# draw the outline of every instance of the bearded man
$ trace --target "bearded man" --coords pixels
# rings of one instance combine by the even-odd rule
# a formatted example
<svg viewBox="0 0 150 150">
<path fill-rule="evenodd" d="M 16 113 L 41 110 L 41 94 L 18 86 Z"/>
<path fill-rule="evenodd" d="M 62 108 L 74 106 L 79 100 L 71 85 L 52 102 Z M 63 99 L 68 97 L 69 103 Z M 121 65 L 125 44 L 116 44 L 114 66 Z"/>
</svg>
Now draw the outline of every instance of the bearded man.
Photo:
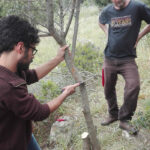
<svg viewBox="0 0 150 150">
<path fill-rule="evenodd" d="M 28 93 L 27 84 L 31 84 L 38 81 L 46 75 L 61 62 L 64 60 L 65 51 L 67 47 L 66 45 L 60 48 L 56 56 L 51 60 L 35 69 L 29 70 L 29 66 L 33 59 L 37 51 L 35 46 L 39 43 L 38 30 L 32 26 L 29 22 L 16 16 L 10 16 L 1 18 L 0 23 L 0 136 L 0 150 L 35 150 L 39 149 L 32 133 L 32 128 L 31 121 L 40 121 L 46 118 L 62 104 L 66 97 L 74 93 L 77 86 L 79 86 L 79 82 L 73 85 L 70 85 L 64 88 L 62 93 L 56 98 L 48 102 L 49 103 L 42 104 L 35 98 L 33 94 Z"/>
<path fill-rule="evenodd" d="M 150 31 L 150 9 L 143 3 L 139 1 L 133 0 L 112 0 L 112 4 L 110 4 L 103 9 L 99 17 L 99 25 L 101 29 L 105 32 L 108 39 L 107 45 L 104 51 L 105 58 L 103 66 L 104 76 L 104 89 L 105 97 L 108 103 L 108 109 L 109 115 L 100 125 L 108 125 L 118 120 L 120 121 L 119 127 L 131 133 L 136 134 L 137 131 L 129 122 L 132 118 L 137 106 L 137 101 L 140 88 L 140 82 L 138 70 L 137 65 L 135 61 L 136 55 L 136 48 L 138 43 L 140 39 Z M 123 77 L 125 81 L 124 96 L 124 100 L 123 104 L 119 110 L 117 103 L 116 89 L 115 89 L 118 73 Z M 139 32 L 141 27 L 141 22 L 144 20 L 147 24 L 141 32 Z"/>
</svg>

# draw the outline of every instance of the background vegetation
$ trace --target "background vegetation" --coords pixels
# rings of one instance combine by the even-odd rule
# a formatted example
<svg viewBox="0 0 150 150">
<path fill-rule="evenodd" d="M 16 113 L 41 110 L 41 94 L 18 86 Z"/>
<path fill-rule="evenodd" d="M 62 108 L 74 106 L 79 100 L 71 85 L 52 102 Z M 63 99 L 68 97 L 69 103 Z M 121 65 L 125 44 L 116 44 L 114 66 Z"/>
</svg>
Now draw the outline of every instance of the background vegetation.
<svg viewBox="0 0 150 150">
<path fill-rule="evenodd" d="M 141 89 L 139 97 L 138 105 L 137 110 L 133 119 L 133 123 L 140 129 L 140 133 L 138 137 L 126 137 L 122 131 L 118 126 L 118 122 L 113 124 L 108 127 L 104 127 L 100 126 L 100 123 L 107 114 L 107 105 L 104 96 L 103 92 L 103 88 L 101 85 L 101 79 L 93 77 L 92 81 L 88 81 L 87 84 L 90 100 L 90 106 L 95 125 L 97 125 L 98 137 L 102 145 L 103 150 L 149 150 L 150 144 L 149 146 L 150 135 L 149 137 L 150 129 L 150 104 L 149 106 L 150 98 L 150 78 L 149 80 L 150 73 L 149 69 L 150 61 L 150 56 L 149 49 L 150 51 L 149 35 L 147 35 L 139 43 L 137 51 L 138 57 L 136 60 L 139 67 L 139 71 L 141 76 Z M 99 29 L 98 22 L 99 8 L 93 5 L 91 6 L 87 6 L 82 5 L 79 26 L 79 31 L 77 49 L 76 55 L 77 59 L 75 60 L 76 64 L 81 70 L 85 69 L 89 72 L 101 75 L 101 71 L 103 55 L 103 51 L 107 40 L 104 33 Z M 73 141 L 72 145 L 73 149 L 80 150 L 82 147 L 82 143 L 80 139 L 80 136 L 83 131 L 86 131 L 86 126 L 84 122 L 84 118 L 81 113 L 81 108 L 80 97 L 78 94 L 75 96 L 70 98 L 62 105 L 63 109 L 63 115 L 71 114 L 74 117 L 80 118 L 75 123 L 75 127 L 73 137 Z M 53 40 L 43 39 L 38 48 L 42 50 L 38 52 L 41 54 L 39 55 L 44 57 L 44 60 L 42 60 L 37 56 L 35 62 L 43 62 L 50 57 L 55 55 L 56 51 L 56 44 Z M 95 68 L 93 65 L 94 73 L 88 65 L 79 65 L 78 60 L 80 63 L 80 58 L 82 54 L 87 53 L 87 55 L 89 50 L 93 58 L 91 61 L 95 66 Z M 117 91 L 119 106 L 123 103 L 123 89 L 125 83 L 120 75 L 117 85 Z M 60 66 L 64 74 L 69 74 L 65 70 L 65 66 L 62 64 L 48 77 L 54 82 L 57 82 L 60 88 L 62 87 L 62 83 L 57 81 L 53 76 L 57 76 L 58 79 L 62 75 L 55 74 L 59 69 Z M 75 82 L 64 75 L 64 79 L 63 81 L 67 84 Z M 54 53 L 49 55 L 45 54 L 45 51 L 48 51 L 50 44 L 51 46 L 50 50 Z M 72 32 L 70 30 L 68 38 L 68 44 L 71 40 Z M 47 46 L 47 50 L 43 51 L 43 46 Z M 63 149 L 71 149 L 70 147 L 64 146 Z M 88 58 L 83 58 L 81 64 Z M 49 44 L 47 44 L 43 41 L 48 40 Z M 95 55 L 98 57 L 95 60 Z M 52 42 L 55 46 L 52 46 Z M 88 13 L 86 12 L 88 8 Z M 90 23 L 90 26 L 87 25 Z M 90 51 L 94 51 L 93 53 Z M 88 57 L 88 55 L 85 56 Z M 87 64 L 87 62 L 84 63 Z"/>
<path fill-rule="evenodd" d="M 137 53 L 138 57 L 136 60 L 138 65 L 141 78 L 141 90 L 139 96 L 138 105 L 137 110 L 133 119 L 133 122 L 140 130 L 139 136 L 135 137 L 129 137 L 125 136 L 123 132 L 118 128 L 118 122 L 113 124 L 108 127 L 103 127 L 99 124 L 107 114 L 107 106 L 106 101 L 104 97 L 103 91 L 103 87 L 101 85 L 101 77 L 100 79 L 103 56 L 103 51 L 105 47 L 107 40 L 104 33 L 100 30 L 98 25 L 99 7 L 109 2 L 105 0 L 95 0 L 95 4 L 92 0 L 85 0 L 82 6 L 80 17 L 79 26 L 79 31 L 77 45 L 77 49 L 75 61 L 76 65 L 80 70 L 85 79 L 90 78 L 92 80 L 87 81 L 87 85 L 91 110 L 94 121 L 94 123 L 97 127 L 98 137 L 101 143 L 103 150 L 149 150 L 150 148 L 150 77 L 150 34 L 144 37 L 140 42 L 137 49 Z M 60 108 L 55 114 L 46 120 L 40 123 L 36 122 L 34 126 L 34 133 L 40 145 L 42 146 L 48 143 L 48 138 L 51 126 L 57 117 L 64 115 L 70 115 L 79 119 L 74 122 L 75 126 L 73 130 L 72 141 L 71 146 L 63 145 L 62 148 L 62 143 L 59 145 L 61 150 L 70 150 L 71 148 L 75 150 L 82 150 L 82 142 L 80 136 L 82 132 L 86 131 L 86 127 L 84 119 L 82 112 L 79 93 L 77 92 L 76 94 L 68 98 Z M 62 63 L 53 71 L 49 75 L 39 82 L 29 87 L 29 91 L 35 94 L 38 99 L 43 103 L 44 103 L 55 97 L 60 93 L 62 88 L 67 85 L 74 83 L 72 78 L 64 64 Z M 37 48 L 39 50 L 37 54 L 31 67 L 35 67 L 47 61 L 56 55 L 58 47 L 57 43 L 50 37 L 42 38 L 41 37 L 41 41 Z M 11 14 L 16 14 L 25 17 L 24 12 L 28 13 L 28 9 L 23 5 L 24 0 L 4 0 L 0 0 L 0 16 L 5 16 Z M 122 104 L 123 100 L 124 81 L 120 75 L 117 84 L 117 94 L 118 98 L 119 106 Z M 72 34 L 73 28 L 72 26 L 67 38 L 68 44 L 72 42 Z M 38 20 L 43 21 L 42 17 L 36 13 L 36 10 L 33 10 L 33 16 Z M 36 9 L 43 9 L 42 5 L 38 5 L 43 2 L 39 0 L 35 3 Z M 150 4 L 150 0 L 145 0 L 146 4 Z M 145 25 L 143 22 L 143 26 Z"/>
</svg>

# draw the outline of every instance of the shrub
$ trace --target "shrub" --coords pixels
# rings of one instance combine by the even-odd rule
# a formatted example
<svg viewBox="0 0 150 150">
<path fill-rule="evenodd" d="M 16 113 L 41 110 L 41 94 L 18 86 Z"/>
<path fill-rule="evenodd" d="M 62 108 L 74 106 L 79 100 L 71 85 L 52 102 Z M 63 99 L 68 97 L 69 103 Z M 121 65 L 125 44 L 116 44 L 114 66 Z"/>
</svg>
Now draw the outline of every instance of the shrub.
<svg viewBox="0 0 150 150">
<path fill-rule="evenodd" d="M 95 46 L 91 42 L 87 41 L 89 42 L 83 42 L 78 44 L 76 49 L 75 60 L 75 66 L 79 69 L 84 70 L 95 73 L 96 72 L 97 72 L 101 65 L 99 64 L 102 64 L 102 57 L 103 59 L 102 55 L 99 54 L 99 48 Z"/>
<path fill-rule="evenodd" d="M 136 119 L 133 123 L 139 128 L 142 127 L 150 130 L 150 104 L 149 100 L 148 100 L 145 105 L 145 111 L 143 112 L 138 112 L 137 115 L 137 121 Z"/>
<path fill-rule="evenodd" d="M 44 97 L 48 97 L 52 98 L 57 97 L 60 93 L 59 87 L 53 82 L 49 80 L 48 81 L 44 82 L 46 81 L 43 81 L 42 86 L 42 92 Z"/>
<path fill-rule="evenodd" d="M 150 111 L 146 112 L 147 113 L 140 112 L 137 114 L 138 116 L 137 120 L 133 122 L 136 126 L 136 127 L 141 128 L 142 127 L 150 130 Z"/>
<path fill-rule="evenodd" d="M 64 108 L 66 107 L 60 106 L 55 112 L 51 113 L 49 117 L 48 118 L 41 122 L 35 122 L 34 125 L 34 134 L 36 138 L 40 144 L 41 145 L 49 143 L 48 139 L 50 132 L 52 124 L 56 121 L 57 117 L 58 117 L 64 114 L 66 109 Z M 41 82 L 41 90 L 40 88 L 38 89 L 40 94 L 40 96 L 36 96 L 38 100 L 39 99 L 42 102 L 50 101 L 52 99 L 58 96 L 60 93 L 61 92 L 59 87 L 53 82 L 49 80 L 45 81 L 47 80 Z"/>
</svg>

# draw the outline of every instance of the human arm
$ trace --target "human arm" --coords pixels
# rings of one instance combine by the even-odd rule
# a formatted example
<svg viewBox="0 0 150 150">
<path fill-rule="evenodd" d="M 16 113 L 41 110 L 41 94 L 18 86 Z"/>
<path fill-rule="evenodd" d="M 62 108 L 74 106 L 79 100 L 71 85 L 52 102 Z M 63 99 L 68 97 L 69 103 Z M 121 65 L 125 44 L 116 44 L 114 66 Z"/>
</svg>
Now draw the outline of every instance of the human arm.
<svg viewBox="0 0 150 150">
<path fill-rule="evenodd" d="M 99 27 L 103 30 L 106 35 L 107 37 L 108 35 L 108 26 L 105 24 L 103 24 L 99 23 Z"/>
<path fill-rule="evenodd" d="M 68 96 L 74 93 L 75 92 L 75 88 L 81 84 L 78 83 L 65 87 L 63 93 L 62 93 L 56 98 L 55 98 L 47 103 L 43 104 L 42 104 L 31 94 L 29 94 L 25 86 L 23 85 L 19 85 L 19 86 L 14 88 L 15 84 L 13 83 L 12 82 L 12 87 L 11 89 L 9 85 L 8 88 L 7 87 L 9 93 L 5 98 L 3 102 L 4 102 L 6 109 L 12 112 L 19 118 L 26 120 L 42 121 L 43 120 L 47 118 L 51 112 L 55 111 L 62 103 L 65 99 Z"/>
<path fill-rule="evenodd" d="M 149 24 L 145 26 L 143 30 L 139 33 L 135 46 L 136 48 L 137 46 L 137 45 L 141 38 L 145 36 L 146 34 L 150 32 L 150 24 Z"/>
<path fill-rule="evenodd" d="M 55 68 L 58 64 L 64 60 L 64 58 L 65 50 L 69 47 L 66 45 L 64 46 L 59 49 L 57 54 L 56 57 L 46 63 L 42 65 L 41 65 L 35 69 L 38 79 L 40 79 L 47 75 L 51 70 Z"/>
<path fill-rule="evenodd" d="M 55 111 L 63 102 L 66 98 L 67 97 L 75 92 L 75 88 L 79 86 L 81 84 L 79 83 L 75 83 L 77 84 L 66 86 L 63 90 L 63 91 L 58 97 L 47 103 L 49 107 L 50 111 L 51 112 Z"/>
<path fill-rule="evenodd" d="M 140 14 L 139 18 L 142 20 L 140 21 L 144 20 L 147 24 L 139 34 L 136 42 L 135 47 L 136 47 L 141 38 L 147 34 L 149 31 L 150 33 L 150 8 L 148 6 L 141 2 L 139 11 L 140 11 L 139 15 Z"/>
<path fill-rule="evenodd" d="M 108 29 L 109 15 L 107 13 L 107 8 L 104 8 L 101 12 L 99 16 L 99 27 L 103 30 L 106 35 L 107 37 L 108 35 Z"/>
</svg>

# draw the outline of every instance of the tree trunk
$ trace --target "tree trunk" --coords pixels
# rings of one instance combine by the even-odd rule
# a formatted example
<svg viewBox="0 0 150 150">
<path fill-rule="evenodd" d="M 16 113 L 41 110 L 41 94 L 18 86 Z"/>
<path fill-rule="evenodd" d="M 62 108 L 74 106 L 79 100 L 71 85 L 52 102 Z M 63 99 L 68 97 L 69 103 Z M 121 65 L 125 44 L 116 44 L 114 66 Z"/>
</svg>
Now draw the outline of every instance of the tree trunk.
<svg viewBox="0 0 150 150">
<path fill-rule="evenodd" d="M 90 110 L 88 97 L 86 87 L 84 82 L 83 84 L 83 80 L 81 76 L 78 72 L 74 65 L 74 64 L 71 57 L 69 53 L 69 48 L 65 53 L 65 61 L 67 66 L 73 77 L 75 81 L 75 82 L 79 82 L 82 83 L 81 85 L 80 86 L 80 91 L 82 99 L 82 103 L 83 111 L 87 126 L 91 143 L 92 145 L 92 150 L 100 150 L 100 144 L 97 138 L 96 128 L 95 128 L 91 115 Z M 60 46 L 66 45 L 66 42 L 65 37 L 63 37 L 62 38 L 61 33 L 58 33 L 54 26 L 54 23 L 53 0 L 46 0 L 47 4 L 47 8 L 48 22 L 48 29 L 50 33 Z M 80 7 L 80 4 L 79 5 L 76 6 Z M 81 0 L 77 1 L 80 3 L 80 1 Z M 77 9 L 80 10 L 79 8 Z M 77 11 L 79 12 L 81 11 Z"/>
<path fill-rule="evenodd" d="M 75 54 L 76 44 L 78 31 L 79 23 L 80 8 L 80 0 L 77 0 L 76 5 L 76 9 L 75 20 L 74 31 L 72 43 L 72 54 L 71 52 L 72 56 L 72 60 L 74 61 Z"/>
<path fill-rule="evenodd" d="M 97 138 L 97 134 L 96 129 L 94 125 L 90 110 L 88 97 L 86 88 L 85 83 L 83 83 L 82 84 L 83 80 L 81 76 L 78 72 L 74 65 L 70 56 L 68 52 L 69 51 L 66 51 L 65 56 L 65 61 L 69 70 L 71 73 L 75 81 L 78 82 L 82 83 L 80 86 L 80 90 L 82 101 L 83 112 L 87 126 L 89 134 L 90 139 L 92 146 L 92 150 L 98 150 L 102 149 L 100 148 L 100 144 Z M 64 43 L 60 44 L 61 46 L 66 45 L 66 44 L 65 40 Z"/>
<path fill-rule="evenodd" d="M 84 132 L 81 136 L 81 137 L 83 141 L 83 150 L 91 150 L 91 145 L 89 135 L 87 132 Z"/>
</svg>

